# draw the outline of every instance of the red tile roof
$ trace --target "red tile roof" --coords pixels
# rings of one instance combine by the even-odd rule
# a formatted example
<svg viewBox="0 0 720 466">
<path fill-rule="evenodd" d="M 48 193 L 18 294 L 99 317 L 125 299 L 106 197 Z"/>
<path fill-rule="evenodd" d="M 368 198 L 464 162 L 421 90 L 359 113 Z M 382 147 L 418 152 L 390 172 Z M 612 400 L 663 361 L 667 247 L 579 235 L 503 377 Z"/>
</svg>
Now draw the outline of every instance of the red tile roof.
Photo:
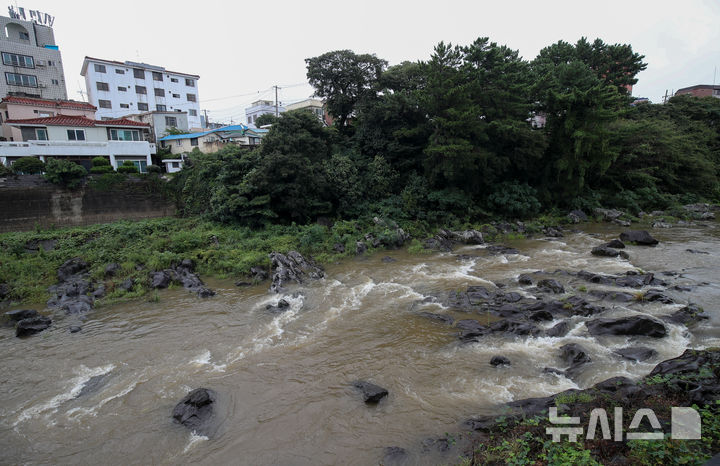
<svg viewBox="0 0 720 466">
<path fill-rule="evenodd" d="M 60 108 L 65 109 L 87 110 L 94 111 L 98 109 L 95 106 L 89 103 L 69 100 L 53 100 L 12 96 L 7 96 L 2 98 L 1 103 L 8 103 L 24 105 L 30 105 L 44 107 Z"/>
<path fill-rule="evenodd" d="M 134 121 L 123 118 L 111 120 L 95 120 L 89 119 L 83 116 L 57 115 L 58 116 L 26 119 L 11 119 L 5 120 L 7 124 L 41 126 L 59 126 L 92 127 L 98 126 L 149 127 L 149 124 Z"/>
</svg>

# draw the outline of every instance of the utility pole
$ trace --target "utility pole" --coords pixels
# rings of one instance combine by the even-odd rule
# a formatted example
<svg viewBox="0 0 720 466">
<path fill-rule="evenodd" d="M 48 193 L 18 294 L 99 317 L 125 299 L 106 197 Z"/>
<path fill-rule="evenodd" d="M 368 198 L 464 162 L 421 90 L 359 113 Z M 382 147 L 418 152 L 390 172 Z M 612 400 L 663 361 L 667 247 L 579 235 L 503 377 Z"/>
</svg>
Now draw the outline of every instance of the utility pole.
<svg viewBox="0 0 720 466">
<path fill-rule="evenodd" d="M 665 94 L 663 98 L 663 104 L 665 104 L 667 102 L 668 98 L 668 91 L 666 88 Z"/>
<path fill-rule="evenodd" d="M 278 89 L 279 89 L 277 85 L 273 86 L 275 90 L 275 116 L 278 117 L 279 115 L 278 95 Z"/>
<path fill-rule="evenodd" d="M 209 110 L 201 110 L 204 112 L 205 120 L 205 126 L 209 128 L 208 111 Z"/>
</svg>

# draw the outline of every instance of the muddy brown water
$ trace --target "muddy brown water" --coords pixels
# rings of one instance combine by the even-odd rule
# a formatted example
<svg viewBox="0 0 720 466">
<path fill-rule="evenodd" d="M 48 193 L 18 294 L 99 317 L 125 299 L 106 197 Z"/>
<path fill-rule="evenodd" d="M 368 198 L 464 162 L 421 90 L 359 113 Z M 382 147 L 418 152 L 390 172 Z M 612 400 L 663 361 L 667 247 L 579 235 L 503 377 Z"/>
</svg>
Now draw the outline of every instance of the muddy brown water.
<svg viewBox="0 0 720 466">
<path fill-rule="evenodd" d="M 720 281 L 720 227 L 712 222 L 706 226 L 651 231 L 662 242 L 655 248 L 629 246 L 630 261 L 591 256 L 590 248 L 619 234 L 616 228 L 598 224 L 556 240 L 542 238 L 507 242 L 521 254 L 488 256 L 481 246 L 461 247 L 452 252 L 413 256 L 403 251 L 384 252 L 326 267 L 327 278 L 282 295 L 291 303 L 290 310 L 277 316 L 264 309 L 280 297 L 267 293 L 268 283 L 241 289 L 226 281 L 207 280 L 218 296 L 204 301 L 180 289 L 162 291 L 158 302 L 137 301 L 98 309 L 89 315 L 80 333 L 69 334 L 70 321 L 57 317 L 51 329 L 28 339 L 16 339 L 10 329 L 0 329 L 0 464 L 290 464 L 294 465 L 377 464 L 388 445 L 408 449 L 413 463 L 455 463 L 460 452 L 420 454 L 423 439 L 458 431 L 463 420 L 473 415 L 496 413 L 501 402 L 555 393 L 570 388 L 583 388 L 613 376 L 641 377 L 659 361 L 680 355 L 687 348 L 720 346 Z M 693 286 L 693 292 L 668 291 L 679 303 L 694 302 L 704 306 L 712 318 L 690 333 L 684 326 L 669 325 L 669 335 L 662 339 L 588 336 L 583 317 L 571 318 L 571 332 L 563 338 L 489 337 L 473 344 L 460 344 L 452 328 L 417 315 L 421 311 L 451 314 L 458 318 L 491 319 L 452 311 L 437 304 L 418 304 L 424 297 L 480 285 L 493 289 L 496 282 L 507 284 L 506 290 L 525 292 L 516 280 L 518 274 L 540 270 L 586 270 L 598 273 L 621 273 L 636 268 L 654 272 L 675 271 L 682 275 L 665 278 L 672 284 Z M 216 433 L 209 440 L 171 422 L 172 407 L 191 389 L 203 386 L 218 392 Z M 556 348 L 571 342 L 582 344 L 593 359 L 576 381 L 541 371 L 546 366 L 561 367 Z M 608 303 L 604 317 L 640 313 L 663 316 L 682 305 Z M 366 406 L 349 385 L 354 379 L 367 379 L 389 389 L 389 397 L 376 406 Z M 623 360 L 612 352 L 631 343 L 656 348 L 659 356 L 641 364 Z M 492 368 L 488 362 L 493 355 L 504 355 L 513 362 L 510 367 Z M 599 286 L 572 280 L 566 288 L 569 294 Z M 457 253 L 479 256 L 458 261 Z M 382 257 L 391 255 L 397 262 L 384 263 Z M 704 251 L 710 254 L 689 254 L 686 249 Z"/>
</svg>

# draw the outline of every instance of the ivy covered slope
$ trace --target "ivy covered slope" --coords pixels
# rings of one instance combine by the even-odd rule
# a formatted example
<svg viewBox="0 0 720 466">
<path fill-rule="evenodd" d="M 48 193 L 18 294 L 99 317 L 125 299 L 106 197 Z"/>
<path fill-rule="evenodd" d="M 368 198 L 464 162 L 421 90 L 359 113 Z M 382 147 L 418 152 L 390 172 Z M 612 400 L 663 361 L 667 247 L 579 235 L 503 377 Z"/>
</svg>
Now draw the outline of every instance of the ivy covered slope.
<svg viewBox="0 0 720 466">
<path fill-rule="evenodd" d="M 649 465 L 672 464 L 701 465 L 720 451 L 720 349 L 715 348 L 706 350 L 687 350 L 680 357 L 659 363 L 650 374 L 636 382 L 619 376 L 584 390 L 570 390 L 545 398 L 522 400 L 510 403 L 506 415 L 490 419 L 475 419 L 468 422 L 477 431 L 462 435 L 471 445 L 458 464 L 502 464 L 525 465 L 539 464 L 586 465 L 612 464 L 623 465 Z M 702 438 L 697 440 L 672 439 L 671 407 L 691 407 L 699 414 L 702 427 Z M 551 424 L 548 419 L 549 407 L 557 407 L 559 417 L 578 417 L 581 423 L 570 426 L 584 428 L 575 442 L 569 442 L 565 434 L 559 442 L 553 442 L 546 428 L 567 427 L 567 424 Z M 609 432 L 604 440 L 601 421 L 597 424 L 592 441 L 587 439 L 590 413 L 595 408 L 603 408 L 607 414 Z M 651 409 L 660 423 L 660 429 L 653 429 L 646 417 L 637 429 L 630 429 L 631 422 L 640 408 Z M 662 440 L 628 440 L 626 434 L 630 432 L 660 432 L 664 433 Z M 622 408 L 622 440 L 615 441 L 615 408 Z"/>
</svg>

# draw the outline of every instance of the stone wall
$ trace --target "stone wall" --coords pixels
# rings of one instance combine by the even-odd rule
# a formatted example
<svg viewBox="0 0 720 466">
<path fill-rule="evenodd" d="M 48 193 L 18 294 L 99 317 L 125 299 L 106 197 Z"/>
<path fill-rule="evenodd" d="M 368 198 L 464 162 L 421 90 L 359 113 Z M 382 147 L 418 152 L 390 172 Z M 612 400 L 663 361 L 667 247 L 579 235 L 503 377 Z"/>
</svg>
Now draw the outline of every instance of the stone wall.
<svg viewBox="0 0 720 466">
<path fill-rule="evenodd" d="M 0 178 L 0 232 L 33 230 L 37 227 L 63 227 L 113 222 L 119 220 L 133 220 L 171 216 L 175 214 L 175 206 L 161 195 L 144 193 L 140 189 L 99 191 L 87 187 L 72 191 L 62 189 L 46 182 L 39 176 L 22 176 L 18 177 Z"/>
</svg>

